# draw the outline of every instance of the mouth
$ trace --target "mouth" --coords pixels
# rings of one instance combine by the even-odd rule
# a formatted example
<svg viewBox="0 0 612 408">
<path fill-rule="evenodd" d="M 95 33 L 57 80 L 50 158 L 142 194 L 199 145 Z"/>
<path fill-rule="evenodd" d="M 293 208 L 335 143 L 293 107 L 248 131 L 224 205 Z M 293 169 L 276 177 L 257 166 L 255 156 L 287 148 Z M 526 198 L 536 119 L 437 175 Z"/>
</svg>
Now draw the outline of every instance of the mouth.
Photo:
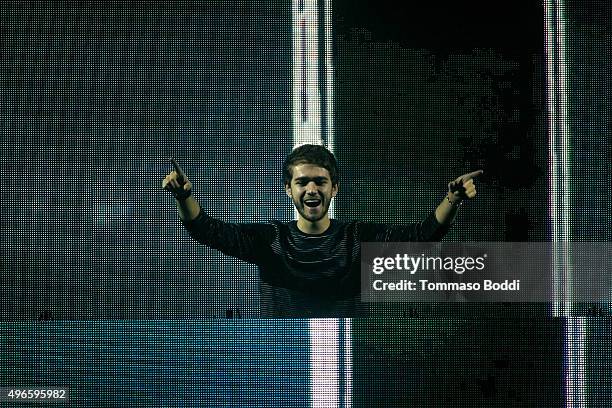
<svg viewBox="0 0 612 408">
<path fill-rule="evenodd" d="M 321 204 L 321 200 L 319 199 L 306 199 L 303 201 L 305 206 L 311 208 L 315 208 L 317 207 Z"/>
</svg>

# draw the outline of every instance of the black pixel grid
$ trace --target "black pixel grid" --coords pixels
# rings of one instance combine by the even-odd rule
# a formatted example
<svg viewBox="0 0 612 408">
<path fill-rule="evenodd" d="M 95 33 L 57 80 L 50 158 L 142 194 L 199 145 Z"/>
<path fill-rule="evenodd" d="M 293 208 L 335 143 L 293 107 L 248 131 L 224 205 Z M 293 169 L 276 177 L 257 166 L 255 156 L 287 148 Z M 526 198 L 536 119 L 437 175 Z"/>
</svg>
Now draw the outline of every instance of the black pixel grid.
<svg viewBox="0 0 612 408">
<path fill-rule="evenodd" d="M 290 220 L 294 215 L 280 184 L 280 163 L 291 148 L 291 10 L 288 2 L 178 2 L 143 7 L 121 2 L 84 4 L 4 2 L 0 10 L 0 119 L 3 179 L 0 296 L 3 385 L 59 384 L 74 387 L 76 400 L 90 405 L 101 400 L 117 405 L 289 406 L 309 404 L 309 345 L 307 321 L 194 321 L 199 318 L 232 316 L 257 317 L 260 305 L 256 269 L 193 244 L 181 229 L 171 198 L 159 189 L 171 155 L 182 164 L 210 214 L 231 221 Z M 402 10 L 390 2 L 333 2 L 335 150 L 342 169 L 342 188 L 336 204 L 337 218 L 387 222 L 419 220 L 443 197 L 448 180 L 475 167 L 485 168 L 477 200 L 463 207 L 458 224 L 445 239 L 455 241 L 545 241 L 550 239 L 543 7 L 535 2 L 516 3 L 496 13 L 489 4 L 436 3 Z M 353 321 L 353 406 L 438 406 L 443 403 L 467 406 L 558 406 L 563 403 L 568 350 L 585 349 L 583 383 L 587 405 L 610 406 L 609 305 L 584 305 L 584 338 L 571 331 L 581 320 L 549 319 L 546 305 L 383 305 L 378 310 L 388 319 Z M 576 240 L 609 242 L 611 228 L 610 59 L 612 9 L 607 1 L 566 1 L 571 178 L 572 230 Z M 158 323 L 152 319 L 192 319 Z"/>
</svg>

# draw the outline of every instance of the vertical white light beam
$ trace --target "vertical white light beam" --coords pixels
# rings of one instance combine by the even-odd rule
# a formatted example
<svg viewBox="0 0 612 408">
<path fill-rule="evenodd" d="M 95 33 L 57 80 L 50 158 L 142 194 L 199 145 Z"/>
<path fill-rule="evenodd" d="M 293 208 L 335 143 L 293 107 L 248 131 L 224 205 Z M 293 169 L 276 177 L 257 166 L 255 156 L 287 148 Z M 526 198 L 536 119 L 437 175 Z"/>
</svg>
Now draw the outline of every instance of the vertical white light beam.
<svg viewBox="0 0 612 408">
<path fill-rule="evenodd" d="M 318 64 L 318 15 L 317 0 L 294 0 L 292 18 L 293 24 L 293 133 L 294 147 L 305 144 L 322 144 L 321 131 L 321 121 Z"/>
<path fill-rule="evenodd" d="M 566 329 L 564 335 L 565 407 L 578 408 L 586 407 L 584 390 L 585 386 L 585 373 L 584 369 L 586 329 L 583 319 L 572 316 L 572 255 L 569 251 L 572 235 L 570 228 L 573 222 L 572 211 L 569 200 L 570 162 L 568 153 L 569 133 L 567 118 L 566 55 L 565 10 L 563 0 L 545 0 L 546 57 L 547 87 L 549 121 L 550 183 L 550 205 L 554 262 L 553 271 L 553 317 L 566 317 Z"/>
<path fill-rule="evenodd" d="M 570 226 L 572 222 L 572 213 L 569 201 L 569 170 L 568 145 L 569 133 L 567 123 L 567 105 L 565 59 L 565 32 L 564 17 L 562 13 L 564 8 L 561 0 L 546 0 L 545 20 L 546 40 L 547 88 L 549 123 L 550 201 L 550 207 L 554 263 L 553 276 L 553 316 L 557 317 L 570 315 L 572 293 L 571 286 L 571 277 L 572 265 L 567 243 L 571 241 L 571 236 Z"/>
<path fill-rule="evenodd" d="M 350 408 L 352 405 L 352 323 L 351 319 L 346 318 L 348 319 L 344 319 L 344 377 L 345 381 L 344 388 L 344 408 Z"/>
<path fill-rule="evenodd" d="M 325 0 L 324 26 L 325 36 L 325 53 L 326 79 L 325 77 L 327 94 L 326 100 L 327 136 L 327 146 L 329 150 L 333 152 L 335 147 L 334 142 L 334 135 L 333 131 L 334 127 L 333 116 L 333 76 L 332 53 L 332 26 L 331 21 L 332 15 L 331 0 Z"/>
<path fill-rule="evenodd" d="M 558 226 L 558 198 L 559 192 L 557 191 L 558 179 L 558 167 L 556 151 L 557 142 L 556 137 L 558 132 L 557 127 L 557 116 L 556 107 L 558 104 L 557 99 L 556 66 L 556 35 L 555 0 L 546 0 L 545 7 L 545 33 L 547 96 L 549 131 L 549 153 L 550 193 L 549 198 L 550 214 L 550 218 L 552 233 L 552 241 L 555 242 L 559 235 Z M 560 312 L 559 308 L 558 291 L 560 284 L 557 273 L 556 254 L 556 250 L 553 254 L 554 265 L 553 270 L 553 294 L 552 313 L 554 317 L 558 317 Z"/>
<path fill-rule="evenodd" d="M 310 391 L 312 406 L 314 408 L 330 408 L 339 407 L 339 350 L 338 346 L 339 336 L 338 319 L 309 319 L 309 326 L 310 348 Z"/>
<path fill-rule="evenodd" d="M 565 392 L 566 402 L 565 406 L 569 408 L 586 408 L 587 406 L 584 390 L 585 374 L 585 352 L 584 345 L 586 338 L 586 328 L 584 318 L 578 317 L 568 317 L 567 321 L 565 337 L 566 341 L 565 354 Z"/>
<path fill-rule="evenodd" d="M 323 5 L 321 14 L 318 0 L 293 0 L 292 6 L 293 60 L 293 148 L 305 144 L 314 144 L 325 145 L 333 153 L 335 145 L 333 135 L 333 76 L 332 59 L 331 0 L 321 0 Z M 310 353 L 310 393 L 313 407 L 337 407 L 341 404 L 345 407 L 350 407 L 352 399 L 352 357 L 351 320 L 346 318 L 343 322 L 343 334 L 339 330 L 340 319 L 311 319 L 309 323 Z M 329 216 L 333 219 L 335 206 L 333 200 L 329 210 Z M 323 24 L 323 39 L 319 38 L 319 21 Z M 340 345 L 340 334 L 344 335 L 344 342 Z M 325 127 L 325 138 L 322 133 Z M 325 117 L 321 114 L 324 109 Z M 320 56 L 320 51 L 325 54 Z"/>
<path fill-rule="evenodd" d="M 560 219 L 562 227 L 560 236 L 558 241 L 566 243 L 570 243 L 572 234 L 570 227 L 573 223 L 572 211 L 569 200 L 570 194 L 570 161 L 568 153 L 569 149 L 568 145 L 570 136 L 567 120 L 566 56 L 565 49 L 566 42 L 565 33 L 565 12 L 564 0 L 556 0 L 557 42 L 558 58 L 557 62 L 558 70 L 558 76 L 557 80 L 558 90 L 558 117 L 560 130 L 559 137 L 561 158 L 562 180 L 562 187 L 560 192 L 561 210 Z M 572 263 L 571 254 L 568 250 L 568 245 L 563 245 L 562 256 L 563 254 L 563 266 L 562 270 L 563 278 L 563 290 L 561 299 L 566 316 L 571 316 L 572 310 Z"/>
<path fill-rule="evenodd" d="M 331 0 L 324 0 L 324 14 L 325 50 L 325 70 L 326 76 L 325 80 L 326 96 L 326 115 L 327 147 L 333 154 L 335 148 L 333 116 L 333 76 L 332 53 L 332 26 L 331 21 L 332 15 L 331 4 Z M 330 218 L 334 218 L 335 214 L 335 200 L 332 200 L 328 211 Z"/>
</svg>

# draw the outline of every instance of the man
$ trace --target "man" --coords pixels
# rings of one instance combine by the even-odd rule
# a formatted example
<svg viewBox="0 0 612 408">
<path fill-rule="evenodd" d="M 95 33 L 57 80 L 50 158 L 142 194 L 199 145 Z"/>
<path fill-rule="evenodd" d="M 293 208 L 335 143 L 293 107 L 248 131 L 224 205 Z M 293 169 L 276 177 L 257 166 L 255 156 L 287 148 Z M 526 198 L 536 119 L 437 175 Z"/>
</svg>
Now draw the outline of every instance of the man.
<svg viewBox="0 0 612 408">
<path fill-rule="evenodd" d="M 360 283 L 360 242 L 438 241 L 445 235 L 462 201 L 476 195 L 473 178 L 481 174 L 481 170 L 466 174 L 449 183 L 449 191 L 437 208 L 422 222 L 403 225 L 388 225 L 355 221 L 345 222 L 329 218 L 328 211 L 331 201 L 339 191 L 338 166 L 332 153 L 321 145 L 303 145 L 291 151 L 283 166 L 284 188 L 299 213 L 298 221 L 242 224 L 229 223 L 207 216 L 191 193 L 192 185 L 177 163 L 172 159 L 174 170 L 163 179 L 162 187 L 172 193 L 176 200 L 180 219 L 193 239 L 201 243 L 229 255 L 259 266 L 262 285 L 271 289 L 267 300 L 262 300 L 262 315 L 274 317 L 359 317 L 366 313 L 359 303 Z"/>
</svg>

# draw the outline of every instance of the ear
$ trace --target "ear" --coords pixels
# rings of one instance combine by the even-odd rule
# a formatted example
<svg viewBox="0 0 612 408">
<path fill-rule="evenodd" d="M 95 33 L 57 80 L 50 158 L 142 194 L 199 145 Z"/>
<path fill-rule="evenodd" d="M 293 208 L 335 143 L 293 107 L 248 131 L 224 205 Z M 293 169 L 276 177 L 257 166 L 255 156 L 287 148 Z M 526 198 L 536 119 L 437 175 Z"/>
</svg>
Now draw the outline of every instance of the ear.
<svg viewBox="0 0 612 408">
<path fill-rule="evenodd" d="M 285 191 L 287 195 L 291 198 L 292 198 L 291 189 L 289 184 L 285 184 Z"/>
<path fill-rule="evenodd" d="M 336 184 L 332 186 L 332 198 L 336 196 L 339 190 L 339 183 L 336 183 Z"/>
</svg>

